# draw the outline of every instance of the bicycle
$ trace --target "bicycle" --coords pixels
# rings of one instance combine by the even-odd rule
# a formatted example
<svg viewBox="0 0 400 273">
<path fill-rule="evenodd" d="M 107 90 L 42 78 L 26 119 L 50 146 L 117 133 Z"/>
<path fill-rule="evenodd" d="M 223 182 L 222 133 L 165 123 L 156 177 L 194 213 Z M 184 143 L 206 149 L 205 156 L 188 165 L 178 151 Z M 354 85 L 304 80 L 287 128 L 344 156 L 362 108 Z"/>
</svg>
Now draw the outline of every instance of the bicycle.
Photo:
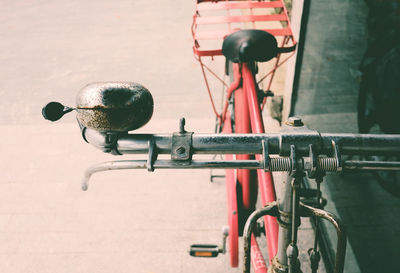
<svg viewBox="0 0 400 273">
<path fill-rule="evenodd" d="M 73 110 L 78 112 L 77 118 L 84 140 L 105 152 L 116 155 L 131 154 L 147 154 L 147 160 L 120 160 L 101 163 L 88 168 L 83 179 L 82 188 L 87 191 L 89 178 L 96 172 L 112 170 L 146 168 L 149 172 L 160 168 L 183 169 L 205 168 L 222 169 L 234 169 L 241 168 L 269 172 L 274 171 L 287 172 L 284 195 L 276 201 L 269 202 L 263 207 L 254 211 L 249 217 L 244 227 L 244 272 L 250 272 L 250 260 L 256 272 L 267 272 L 267 267 L 263 258 L 258 255 L 254 234 L 259 232 L 258 219 L 266 215 L 276 217 L 279 223 L 279 235 L 276 255 L 270 259 L 271 272 L 300 272 L 300 264 L 298 260 L 297 235 L 301 217 L 322 217 L 334 225 L 338 235 L 338 240 L 335 272 L 343 272 L 346 241 L 344 229 L 339 219 L 334 215 L 318 208 L 319 204 L 312 206 L 300 202 L 300 196 L 303 190 L 302 183 L 305 176 L 315 179 L 318 186 L 326 172 L 339 172 L 343 170 L 358 171 L 367 170 L 400 171 L 400 161 L 389 162 L 381 161 L 349 160 L 343 159 L 348 155 L 400 155 L 400 135 L 323 134 L 306 128 L 298 118 L 291 118 L 286 130 L 278 134 L 198 134 L 185 131 L 184 119 L 180 120 L 179 131 L 169 135 L 145 134 L 132 134 L 127 132 L 133 128 L 137 128 L 145 124 L 151 117 L 153 104 L 150 93 L 141 85 L 130 83 L 99 83 L 86 86 L 78 95 L 78 104 L 76 108 L 67 107 L 55 102 L 49 103 L 42 111 L 45 118 L 54 121 Z M 240 160 L 195 160 L 197 154 L 216 154 L 249 154 L 258 155 L 258 159 Z M 311 267 L 314 273 L 318 268 L 320 254 L 317 248 L 317 236 L 310 252 Z M 158 155 L 169 154 L 172 159 L 158 159 Z M 224 250 L 216 247 L 210 254 L 215 254 Z M 125 113 L 139 113 L 135 119 Z M 114 119 L 118 116 L 118 124 Z"/>
<path fill-rule="evenodd" d="M 286 62 L 293 54 L 282 60 L 282 54 L 295 51 L 296 43 L 291 30 L 288 12 L 282 0 L 276 1 L 197 1 L 195 13 L 193 17 L 192 34 L 194 43 L 193 50 L 196 60 L 199 62 L 213 111 L 216 117 L 216 133 L 265 133 L 262 113 L 267 97 L 274 95 L 271 89 L 275 74 L 278 68 Z M 229 242 L 230 263 L 232 267 L 238 267 L 238 241 L 248 216 L 255 210 L 258 188 L 260 188 L 262 203 L 263 205 L 276 200 L 275 190 L 272 175 L 268 173 L 237 169 L 239 170 L 226 170 L 226 176 L 228 208 Z M 222 102 L 221 112 L 218 112 L 214 101 L 206 70 L 226 88 L 225 98 Z M 278 226 L 270 216 L 265 218 L 265 230 L 268 242 L 268 251 L 276 254 Z M 204 61 L 204 57 L 213 59 L 219 56 L 225 56 L 225 73 L 229 78 L 229 83 L 223 79 L 208 65 Z M 274 66 L 264 75 L 258 75 L 258 64 L 269 61 L 275 57 Z M 195 245 L 196 251 L 190 252 L 201 256 L 206 255 L 216 246 L 202 245 Z M 240 160 L 251 160 L 251 155 L 238 154 L 234 156 Z M 266 91 L 261 90 L 260 85 L 264 80 L 268 80 Z M 283 37 L 279 48 L 277 40 L 278 36 Z M 233 159 L 234 155 L 226 155 L 227 160 Z M 212 27 L 211 31 L 205 26 Z M 215 176 L 211 175 L 211 181 Z M 268 13 L 265 9 L 273 12 Z M 250 28 L 245 24 L 250 24 Z"/>
<path fill-rule="evenodd" d="M 259 104 L 263 104 L 264 97 L 254 82 L 256 67 L 253 63 L 237 65 L 227 62 L 228 70 L 235 71 L 236 76 L 232 80 L 237 87 L 232 87 L 231 95 L 239 85 L 242 78 L 247 94 L 235 101 L 248 99 L 252 110 L 244 121 L 237 121 L 238 117 L 246 116 L 235 105 L 228 102 L 227 108 L 217 121 L 217 133 L 221 132 L 225 134 L 199 135 L 185 131 L 183 120 L 180 124 L 180 131 L 170 135 L 135 135 L 126 133 L 141 126 L 149 120 L 153 103 L 148 91 L 140 85 L 128 83 L 108 83 L 89 85 L 80 92 L 77 110 L 83 138 L 105 152 L 116 154 L 127 154 L 134 153 L 147 154 L 147 160 L 114 161 L 98 164 L 88 169 L 84 178 L 83 189 L 87 189 L 89 179 L 93 173 L 106 170 L 146 168 L 150 171 L 160 168 L 210 168 L 227 169 L 227 185 L 229 201 L 230 226 L 229 232 L 231 264 L 237 265 L 238 259 L 236 242 L 240 232 L 239 219 L 240 214 L 245 244 L 244 269 L 246 273 L 250 271 L 250 259 L 256 267 L 255 272 L 267 272 L 267 266 L 253 234 L 258 234 L 262 232 L 257 219 L 266 215 L 265 222 L 269 250 L 269 261 L 272 272 L 300 272 L 300 265 L 297 255 L 297 232 L 300 216 L 323 216 L 333 222 L 340 234 L 336 266 L 337 272 L 343 272 L 345 241 L 343 229 L 336 217 L 321 210 L 320 193 L 318 189 L 311 203 L 314 207 L 301 204 L 299 194 L 304 192 L 303 182 L 306 173 L 320 184 L 326 171 L 339 171 L 343 169 L 371 169 L 388 170 L 399 169 L 399 162 L 343 161 L 340 154 L 366 154 L 372 157 L 379 148 L 386 154 L 399 154 L 399 136 L 322 135 L 317 132 L 307 130 L 299 119 L 291 118 L 288 131 L 278 135 L 263 133 L 263 125 Z M 234 173 L 237 168 L 258 171 L 262 187 L 268 183 L 267 187 L 259 189 L 266 194 L 262 209 L 255 209 L 254 205 L 255 201 L 249 189 L 243 201 L 237 200 L 236 181 Z M 269 171 L 289 171 L 284 196 L 277 203 Z M 225 250 L 225 246 L 209 245 L 193 245 L 191 251 L 193 256 L 214 257 Z M 59 119 L 63 114 L 75 110 L 53 102 L 43 109 L 45 117 L 54 120 Z M 318 231 L 310 253 L 312 271 L 317 271 L 320 254 L 318 250 Z M 192 158 L 197 153 L 216 154 L 225 154 L 226 160 L 199 161 Z M 237 33 L 259 35 L 261 41 L 267 41 L 267 46 L 274 51 L 275 45 L 272 36 L 260 32 L 246 31 Z M 250 127 L 258 129 L 240 134 L 229 134 L 250 119 L 255 123 Z M 250 189 L 256 183 L 249 172 L 243 172 L 248 182 L 241 182 Z M 171 154 L 171 160 L 157 160 L 158 154 Z M 235 160 L 232 154 L 243 155 Z M 233 112 L 235 123 L 233 124 L 230 112 Z M 269 156 L 277 154 L 283 156 L 276 158 Z M 264 57 L 265 52 L 255 51 Z M 275 6 L 281 1 L 272 1 Z M 279 218 L 279 227 L 276 221 L 274 217 Z M 233 5 L 233 1 L 222 1 Z M 231 45 L 237 45 L 235 38 Z M 241 1 L 241 5 L 251 1 Z M 228 47 L 228 52 L 235 54 Z"/>
</svg>

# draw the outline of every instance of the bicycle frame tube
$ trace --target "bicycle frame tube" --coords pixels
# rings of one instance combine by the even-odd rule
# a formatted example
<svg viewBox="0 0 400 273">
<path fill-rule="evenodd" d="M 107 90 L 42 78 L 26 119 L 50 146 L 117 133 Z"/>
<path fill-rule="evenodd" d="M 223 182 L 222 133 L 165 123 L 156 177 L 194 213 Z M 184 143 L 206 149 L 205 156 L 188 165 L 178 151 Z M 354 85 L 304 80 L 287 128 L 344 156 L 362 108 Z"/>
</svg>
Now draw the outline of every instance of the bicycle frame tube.
<svg viewBox="0 0 400 273">
<path fill-rule="evenodd" d="M 235 173 L 233 169 L 226 169 L 226 183 L 227 197 L 228 215 L 229 233 L 230 263 L 232 267 L 237 267 L 239 262 L 238 255 L 238 214 L 236 186 L 236 180 Z M 228 112 L 224 124 L 222 133 L 232 133 L 231 115 Z M 233 160 L 234 156 L 231 154 L 225 155 L 225 160 Z"/>
<path fill-rule="evenodd" d="M 247 100 L 247 96 L 244 89 L 240 86 L 241 87 L 236 87 L 234 103 L 235 127 L 235 133 L 251 133 L 250 119 L 249 114 L 249 105 Z M 258 196 L 253 193 L 257 192 L 255 176 L 255 172 L 248 170 L 237 170 L 237 179 L 241 186 L 241 194 L 242 203 L 244 210 L 252 210 L 256 202 L 256 196 Z M 241 83 L 242 78 L 239 64 L 233 64 L 234 79 L 235 79 L 234 83 L 239 81 Z M 236 155 L 236 159 L 241 160 L 247 160 L 251 159 L 251 155 Z"/>
<path fill-rule="evenodd" d="M 242 71 L 243 87 L 247 96 L 247 100 L 249 105 L 249 110 L 252 132 L 253 133 L 265 133 L 260 107 L 257 96 L 255 79 L 253 73 L 247 64 L 242 64 Z M 267 204 L 276 200 L 275 190 L 272 176 L 270 172 L 265 172 L 262 170 L 257 170 L 257 172 L 263 207 Z M 277 252 L 278 242 L 278 224 L 275 218 L 270 216 L 265 216 L 264 220 L 265 224 L 265 229 L 268 248 L 269 258 L 270 262 Z M 256 157 L 257 160 L 262 160 L 262 156 L 258 154 Z"/>
<path fill-rule="evenodd" d="M 238 64 L 234 63 L 232 68 L 234 75 L 234 80 L 228 89 L 227 93 L 227 97 L 222 114 L 224 125 L 223 133 L 231 133 L 230 128 L 232 128 L 230 122 L 230 118 L 226 111 L 229 100 L 233 92 L 235 92 L 235 133 L 265 133 L 260 106 L 258 102 L 256 84 L 254 74 L 247 64 Z M 261 196 L 263 205 L 276 200 L 273 181 L 271 173 L 264 172 L 263 170 L 257 170 L 258 182 L 258 186 L 261 191 Z M 270 216 L 265 216 L 265 229 L 270 262 L 277 253 L 278 239 L 278 225 L 276 219 Z M 231 180 L 234 179 L 232 170 L 227 170 L 226 176 L 227 180 L 228 200 L 228 218 L 230 222 L 230 227 L 234 229 L 232 232 L 236 234 L 236 225 L 232 225 L 232 217 L 231 213 L 235 211 L 237 199 L 232 197 L 236 194 L 231 191 L 237 189 L 233 185 Z M 236 198 L 243 198 L 243 204 L 245 208 L 250 208 L 251 204 L 250 189 L 250 181 L 245 182 L 246 178 L 250 179 L 250 170 L 236 170 L 238 180 L 242 185 L 242 197 L 238 196 Z M 263 273 L 267 272 L 266 266 L 260 266 L 260 258 L 262 254 L 256 240 L 253 238 L 252 254 L 252 263 L 259 265 L 255 267 L 256 273 Z M 238 260 L 233 253 L 237 253 L 236 249 L 235 251 L 231 251 L 231 266 L 237 266 Z M 250 159 L 250 155 L 236 155 L 237 159 L 246 160 Z M 262 155 L 256 155 L 256 160 L 262 160 Z M 238 246 L 236 241 L 230 242 L 231 246 Z M 232 241 L 234 236 L 230 236 Z"/>
</svg>

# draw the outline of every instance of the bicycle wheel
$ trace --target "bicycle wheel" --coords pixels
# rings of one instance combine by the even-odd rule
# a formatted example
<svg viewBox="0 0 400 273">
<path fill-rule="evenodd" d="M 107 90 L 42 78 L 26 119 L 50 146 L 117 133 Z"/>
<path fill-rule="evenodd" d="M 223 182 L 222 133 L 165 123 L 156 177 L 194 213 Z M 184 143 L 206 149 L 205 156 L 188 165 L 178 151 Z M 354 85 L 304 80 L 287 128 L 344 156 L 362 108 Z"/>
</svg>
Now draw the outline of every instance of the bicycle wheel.
<svg viewBox="0 0 400 273">
<path fill-rule="evenodd" d="M 358 102 L 358 116 L 357 116 L 359 132 L 365 134 L 372 133 L 377 134 L 382 133 L 382 129 L 380 127 L 377 123 L 379 113 L 376 108 L 376 105 L 374 101 L 373 92 L 376 87 L 376 75 L 372 73 L 372 69 L 371 68 L 365 71 L 361 82 L 360 87 Z M 373 173 L 374 177 L 384 190 L 395 196 L 400 197 L 400 172 L 384 172 L 378 171 Z M 368 160 L 380 160 L 389 161 L 397 158 L 381 157 L 373 157 Z"/>
<path fill-rule="evenodd" d="M 374 101 L 373 95 L 374 83 L 371 79 L 372 74 L 370 70 L 365 71 L 360 84 L 360 88 L 359 92 L 358 101 L 357 115 L 358 127 L 360 133 L 368 133 L 371 131 L 376 131 L 377 122 L 376 124 L 377 116 L 376 118 L 377 113 Z"/>
<path fill-rule="evenodd" d="M 393 196 L 400 197 L 400 172 L 396 171 L 390 172 L 376 171 L 378 172 L 374 172 L 374 176 L 383 189 L 392 194 Z M 399 161 L 399 158 L 395 157 L 374 157 L 373 160 L 395 161 Z"/>
</svg>

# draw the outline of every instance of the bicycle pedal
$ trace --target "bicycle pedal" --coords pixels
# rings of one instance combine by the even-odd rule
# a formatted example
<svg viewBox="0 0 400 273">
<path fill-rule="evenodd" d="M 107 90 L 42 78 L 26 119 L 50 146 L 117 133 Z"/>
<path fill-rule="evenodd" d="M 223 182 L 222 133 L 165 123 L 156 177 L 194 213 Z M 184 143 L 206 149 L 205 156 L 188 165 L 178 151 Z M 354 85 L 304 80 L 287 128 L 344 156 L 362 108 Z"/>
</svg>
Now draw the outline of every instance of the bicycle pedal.
<svg viewBox="0 0 400 273">
<path fill-rule="evenodd" d="M 229 227 L 227 226 L 223 226 L 222 229 L 222 246 L 206 244 L 197 244 L 191 245 L 190 250 L 189 252 L 191 256 L 195 257 L 199 257 L 212 258 L 217 257 L 220 253 L 225 254 L 226 252 L 226 244 L 227 238 L 229 234 Z"/>
<path fill-rule="evenodd" d="M 195 244 L 190 246 L 190 255 L 194 257 L 199 257 L 212 258 L 217 257 L 220 252 L 221 252 L 220 248 L 216 245 L 202 244 Z"/>
</svg>

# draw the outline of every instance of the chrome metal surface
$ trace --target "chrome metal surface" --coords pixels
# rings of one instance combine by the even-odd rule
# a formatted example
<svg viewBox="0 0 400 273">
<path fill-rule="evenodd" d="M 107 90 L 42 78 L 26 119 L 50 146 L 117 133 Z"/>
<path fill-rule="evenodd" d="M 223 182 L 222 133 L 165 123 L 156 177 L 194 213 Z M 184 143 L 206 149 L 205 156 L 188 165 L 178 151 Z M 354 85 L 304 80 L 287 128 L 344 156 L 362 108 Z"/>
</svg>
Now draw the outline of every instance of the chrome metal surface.
<svg viewBox="0 0 400 273">
<path fill-rule="evenodd" d="M 198 134 L 194 133 L 192 136 L 192 144 L 193 154 L 262 154 L 264 150 L 262 142 L 264 141 L 267 145 L 269 155 L 290 155 L 290 146 L 295 145 L 296 156 L 303 157 L 310 155 L 310 145 L 313 145 L 313 154 L 320 155 L 335 156 L 335 146 L 331 146 L 333 140 L 339 148 L 342 155 L 382 155 L 380 154 L 390 155 L 395 154 L 400 155 L 400 135 L 333 134 L 312 134 L 295 132 L 297 133 L 265 134 Z M 121 154 L 148 154 L 148 142 L 150 138 L 154 139 L 157 148 L 160 154 L 171 154 L 172 134 L 166 134 L 160 135 L 154 134 L 135 134 L 119 133 L 116 147 Z M 87 130 L 84 134 L 84 138 L 90 143 L 99 148 L 105 145 L 105 133 L 94 131 L 96 130 Z"/>
<path fill-rule="evenodd" d="M 146 163 L 148 163 L 144 160 L 139 160 L 137 161 L 112 161 L 100 163 L 92 166 L 88 168 L 85 172 L 82 182 L 82 187 L 81 185 L 82 190 L 86 191 L 88 188 L 89 184 L 89 180 L 94 173 L 99 172 L 111 170 L 135 169 L 139 169 L 146 168 Z"/>
<path fill-rule="evenodd" d="M 182 164 L 179 162 L 172 160 L 155 160 L 152 165 L 150 171 L 157 169 L 226 169 L 263 169 L 263 163 L 259 161 L 253 160 L 220 160 L 216 161 L 197 160 L 193 160 L 188 164 Z M 99 163 L 88 168 L 85 172 L 82 184 L 82 189 L 86 191 L 88 188 L 88 182 L 91 177 L 94 173 L 105 171 L 115 170 L 130 169 L 149 169 L 148 162 L 149 164 L 149 159 L 145 160 L 127 160 L 111 161 Z"/>
<path fill-rule="evenodd" d="M 148 154 L 148 141 L 153 137 L 158 153 L 161 154 L 170 154 L 171 150 L 172 142 L 172 135 L 163 135 L 141 134 L 128 134 L 119 136 L 117 143 L 117 147 L 118 151 L 122 154 Z"/>
<path fill-rule="evenodd" d="M 314 135 L 295 133 L 288 138 L 289 134 L 198 134 L 194 133 L 192 137 L 193 153 L 198 154 L 262 154 L 263 150 L 262 143 L 263 139 L 268 145 L 268 153 L 273 154 L 290 155 L 290 143 L 296 147 L 296 155 L 301 156 L 305 156 L 309 155 L 309 145 L 313 143 L 313 149 L 314 153 L 319 154 L 333 155 L 332 140 L 340 147 L 341 155 L 367 154 L 400 154 L 400 135 L 370 135 L 348 134 L 321 134 L 320 138 Z M 118 141 L 118 150 L 122 153 L 147 153 L 141 147 L 140 143 L 144 138 L 148 138 L 154 136 L 157 144 L 163 152 L 169 154 L 172 135 L 139 135 L 129 134 L 130 135 L 121 136 Z"/>
<path fill-rule="evenodd" d="M 279 152 L 280 134 L 193 134 L 193 143 L 194 153 L 203 154 L 262 154 L 262 140 L 265 140 L 268 144 L 268 150 L 270 154 L 278 154 Z"/>
<path fill-rule="evenodd" d="M 364 160 L 340 162 L 340 154 L 358 154 L 365 155 L 388 154 L 400 154 L 400 135 L 371 135 L 349 134 L 320 134 L 308 131 L 291 133 L 287 132 L 279 134 L 191 134 L 192 143 L 185 146 L 185 152 L 189 150 L 190 155 L 201 154 L 264 154 L 264 157 L 281 154 L 288 149 L 292 155 L 296 155 L 295 159 L 288 157 L 272 157 L 259 160 L 230 161 L 220 160 L 201 161 L 191 160 L 182 164 L 178 164 L 179 161 L 169 160 L 156 160 L 155 154 L 171 154 L 173 147 L 173 135 L 169 134 L 162 135 L 101 132 L 90 129 L 85 129 L 81 132 L 85 140 L 105 152 L 116 154 L 150 154 L 147 161 L 134 161 L 130 164 L 125 163 L 111 162 L 106 165 L 94 167 L 88 170 L 85 179 L 89 179 L 92 173 L 100 171 L 122 168 L 126 169 L 147 168 L 151 171 L 158 168 L 181 169 L 185 168 L 238 169 L 265 169 L 267 165 L 270 171 L 290 171 L 294 174 L 295 168 L 304 171 L 325 171 L 334 172 L 343 170 L 400 170 L 400 162 L 362 161 Z M 298 145 L 288 145 L 292 142 Z M 298 130 L 302 128 L 293 127 Z"/>
<path fill-rule="evenodd" d="M 286 267 L 288 266 L 286 248 L 290 244 L 292 237 L 292 230 L 291 226 L 292 222 L 292 200 L 293 202 L 292 195 L 293 190 L 292 185 L 293 177 L 286 173 L 283 180 L 280 182 L 284 184 L 284 189 L 282 195 L 278 199 L 279 216 L 278 217 L 279 228 L 278 247 L 278 251 L 276 256 L 277 262 L 281 265 Z"/>
<path fill-rule="evenodd" d="M 339 218 L 333 214 L 329 212 L 302 204 L 300 204 L 302 215 L 307 217 L 314 216 L 322 218 L 327 220 L 335 227 L 337 234 L 337 247 L 336 252 L 335 269 L 334 273 L 343 273 L 344 267 L 346 248 L 346 235 L 345 230 Z"/>
<path fill-rule="evenodd" d="M 244 227 L 243 236 L 244 248 L 243 271 L 245 273 L 250 273 L 251 251 L 251 236 L 255 227 L 257 223 L 257 219 L 261 218 L 261 217 L 266 215 L 277 216 L 278 214 L 278 207 L 276 202 L 271 202 L 273 203 L 270 203 L 266 206 L 253 212 L 248 218 Z"/>
<path fill-rule="evenodd" d="M 376 161 L 346 160 L 348 161 L 344 161 L 344 165 L 343 168 L 347 170 L 362 171 L 374 171 L 378 170 L 391 171 L 400 171 L 400 162 L 394 162 Z"/>
<path fill-rule="evenodd" d="M 374 154 L 400 154 L 400 135 L 396 135 L 369 134 L 335 134 L 321 133 L 321 137 L 323 141 L 325 149 L 331 147 L 331 142 L 334 141 L 340 148 L 342 155 L 349 155 Z"/>
</svg>

